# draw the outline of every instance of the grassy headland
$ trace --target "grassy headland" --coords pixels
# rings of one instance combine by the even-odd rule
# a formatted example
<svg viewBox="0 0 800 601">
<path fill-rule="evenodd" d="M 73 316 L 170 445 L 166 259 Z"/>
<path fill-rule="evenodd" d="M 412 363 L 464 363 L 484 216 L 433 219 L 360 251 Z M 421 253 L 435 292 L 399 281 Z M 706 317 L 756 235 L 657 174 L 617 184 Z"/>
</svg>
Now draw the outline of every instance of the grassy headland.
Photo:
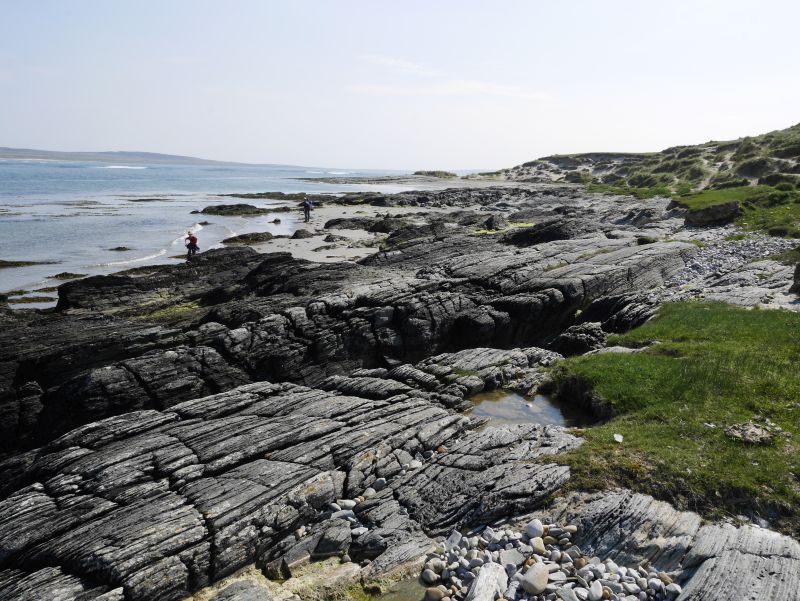
<svg viewBox="0 0 800 601">
<path fill-rule="evenodd" d="M 585 430 L 586 444 L 560 459 L 572 469 L 571 486 L 577 489 L 597 490 L 621 485 L 715 517 L 725 514 L 761 515 L 794 536 L 800 533 L 800 376 L 797 366 L 800 358 L 800 314 L 786 311 L 748 310 L 722 304 L 678 303 L 664 305 L 655 319 L 625 335 L 612 338 L 611 344 L 648 349 L 635 353 L 613 353 L 570 358 L 553 371 L 557 389 L 564 391 L 580 386 L 612 405 L 617 416 L 607 423 Z M 770 430 L 773 440 L 770 444 L 749 444 L 730 438 L 724 431 L 731 425 L 750 421 Z M 614 441 L 616 432 L 625 437 L 621 444 Z"/>
<path fill-rule="evenodd" d="M 719 204 L 738 203 L 737 224 L 746 229 L 766 232 L 774 236 L 800 237 L 800 124 L 786 129 L 730 141 L 713 141 L 693 146 L 679 146 L 652 153 L 593 153 L 549 156 L 491 174 L 496 178 L 524 181 L 558 182 L 584 184 L 589 191 L 632 196 L 639 198 L 669 197 L 692 211 L 699 211 Z"/>
</svg>

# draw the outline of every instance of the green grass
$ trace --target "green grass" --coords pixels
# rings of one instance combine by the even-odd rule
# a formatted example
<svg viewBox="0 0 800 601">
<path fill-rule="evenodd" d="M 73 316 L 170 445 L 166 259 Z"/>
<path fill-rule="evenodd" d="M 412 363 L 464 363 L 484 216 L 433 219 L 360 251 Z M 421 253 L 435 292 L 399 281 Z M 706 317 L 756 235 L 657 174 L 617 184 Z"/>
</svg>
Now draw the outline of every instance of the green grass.
<svg viewBox="0 0 800 601">
<path fill-rule="evenodd" d="M 726 514 L 759 514 L 775 521 L 776 526 L 795 535 L 800 532 L 800 372 L 797 368 L 800 357 L 800 314 L 786 311 L 748 310 L 721 304 L 679 303 L 663 305 L 656 319 L 625 335 L 612 338 L 611 343 L 640 348 L 656 340 L 661 343 L 635 354 L 605 354 L 572 358 L 559 365 L 553 373 L 557 385 L 576 379 L 588 383 L 596 395 L 611 403 L 618 415 L 608 423 L 585 430 L 586 443 L 579 449 L 560 458 L 573 470 L 572 487 L 593 490 L 622 485 L 715 517 Z M 792 436 L 778 435 L 771 446 L 750 446 L 725 437 L 726 426 L 758 417 L 769 418 Z M 625 436 L 622 445 L 613 441 L 614 432 Z"/>
<path fill-rule="evenodd" d="M 793 265 L 800 264 L 800 246 L 798 246 L 787 250 L 777 255 L 770 257 L 774 260 L 779 261 L 785 264 L 789 265 Z"/>
<path fill-rule="evenodd" d="M 704 209 L 714 205 L 735 201 L 739 203 L 742 213 L 736 221 L 737 225 L 748 230 L 765 232 L 774 236 L 796 238 L 800 238 L 800 192 L 784 187 L 780 189 L 762 185 L 760 186 L 745 186 L 715 190 L 706 190 L 688 195 L 677 197 L 675 201 L 692 211 Z"/>
<path fill-rule="evenodd" d="M 695 193 L 678 197 L 675 199 L 677 203 L 691 210 L 697 210 L 709 207 L 713 205 L 726 203 L 732 201 L 737 201 L 742 202 L 754 196 L 760 192 L 768 191 L 772 188 L 765 186 L 741 186 L 739 187 L 715 190 L 705 190 Z"/>
<path fill-rule="evenodd" d="M 639 199 L 652 198 L 657 196 L 668 197 L 672 196 L 673 192 L 668 186 L 640 187 L 619 186 L 608 184 L 595 184 L 587 184 L 587 191 L 606 194 L 632 196 Z"/>
</svg>

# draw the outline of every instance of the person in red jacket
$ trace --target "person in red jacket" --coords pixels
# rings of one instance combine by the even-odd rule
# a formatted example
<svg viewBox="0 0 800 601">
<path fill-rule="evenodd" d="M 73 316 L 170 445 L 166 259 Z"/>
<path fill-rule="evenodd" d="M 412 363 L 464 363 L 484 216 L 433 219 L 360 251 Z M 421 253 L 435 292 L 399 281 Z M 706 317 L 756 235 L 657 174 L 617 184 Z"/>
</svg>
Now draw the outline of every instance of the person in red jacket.
<svg viewBox="0 0 800 601">
<path fill-rule="evenodd" d="M 197 238 L 190 230 L 185 240 L 185 244 L 187 249 L 187 258 L 191 257 L 199 251 L 198 243 L 197 245 L 198 240 Z"/>
</svg>

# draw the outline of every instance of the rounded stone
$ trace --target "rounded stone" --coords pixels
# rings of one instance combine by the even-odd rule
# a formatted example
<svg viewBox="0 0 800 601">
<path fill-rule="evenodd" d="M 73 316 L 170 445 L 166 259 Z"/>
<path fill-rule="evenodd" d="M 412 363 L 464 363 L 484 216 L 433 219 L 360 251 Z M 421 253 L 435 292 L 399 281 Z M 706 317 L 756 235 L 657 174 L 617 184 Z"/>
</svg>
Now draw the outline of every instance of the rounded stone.
<svg viewBox="0 0 800 601">
<path fill-rule="evenodd" d="M 433 570 L 429 569 L 424 569 L 421 575 L 422 580 L 425 584 L 432 585 L 438 583 L 439 577 Z"/>
<path fill-rule="evenodd" d="M 434 587 L 430 587 L 426 589 L 424 596 L 423 601 L 440 601 L 445 598 L 445 594 L 438 588 Z"/>
<path fill-rule="evenodd" d="M 531 539 L 538 537 L 542 537 L 544 533 L 544 527 L 542 523 L 539 519 L 535 519 L 527 524 L 526 528 L 526 532 Z"/>
<path fill-rule="evenodd" d="M 524 590 L 531 595 L 539 595 L 547 588 L 549 576 L 549 571 L 546 565 L 542 563 L 537 563 L 530 566 L 523 576 L 522 585 Z"/>
</svg>

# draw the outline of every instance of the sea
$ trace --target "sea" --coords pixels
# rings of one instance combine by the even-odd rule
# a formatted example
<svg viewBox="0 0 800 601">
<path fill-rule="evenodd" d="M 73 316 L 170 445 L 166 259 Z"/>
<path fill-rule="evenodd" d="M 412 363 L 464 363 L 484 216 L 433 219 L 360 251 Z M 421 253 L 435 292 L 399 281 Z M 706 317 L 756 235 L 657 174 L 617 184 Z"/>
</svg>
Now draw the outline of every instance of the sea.
<svg viewBox="0 0 800 601">
<path fill-rule="evenodd" d="M 286 192 L 338 193 L 357 190 L 395 192 L 408 188 L 397 185 L 358 185 L 308 181 L 301 178 L 368 177 L 409 174 L 405 171 L 351 170 L 278 166 L 124 164 L 39 160 L 0 160 L 0 260 L 36 262 L 30 266 L 0 268 L 0 293 L 11 293 L 11 307 L 43 308 L 55 304 L 55 288 L 64 280 L 52 277 L 64 273 L 92 275 L 110 273 L 138 266 L 175 263 L 185 260 L 184 239 L 189 229 L 198 234 L 202 251 L 221 246 L 221 241 L 230 236 L 257 231 L 285 234 L 295 230 L 299 215 L 280 213 L 281 224 L 267 223 L 267 219 L 208 216 L 191 214 L 209 205 L 244 202 L 260 206 L 285 205 L 287 201 L 245 200 L 221 196 L 232 193 L 279 191 Z M 207 218 L 209 225 L 200 225 Z"/>
</svg>

